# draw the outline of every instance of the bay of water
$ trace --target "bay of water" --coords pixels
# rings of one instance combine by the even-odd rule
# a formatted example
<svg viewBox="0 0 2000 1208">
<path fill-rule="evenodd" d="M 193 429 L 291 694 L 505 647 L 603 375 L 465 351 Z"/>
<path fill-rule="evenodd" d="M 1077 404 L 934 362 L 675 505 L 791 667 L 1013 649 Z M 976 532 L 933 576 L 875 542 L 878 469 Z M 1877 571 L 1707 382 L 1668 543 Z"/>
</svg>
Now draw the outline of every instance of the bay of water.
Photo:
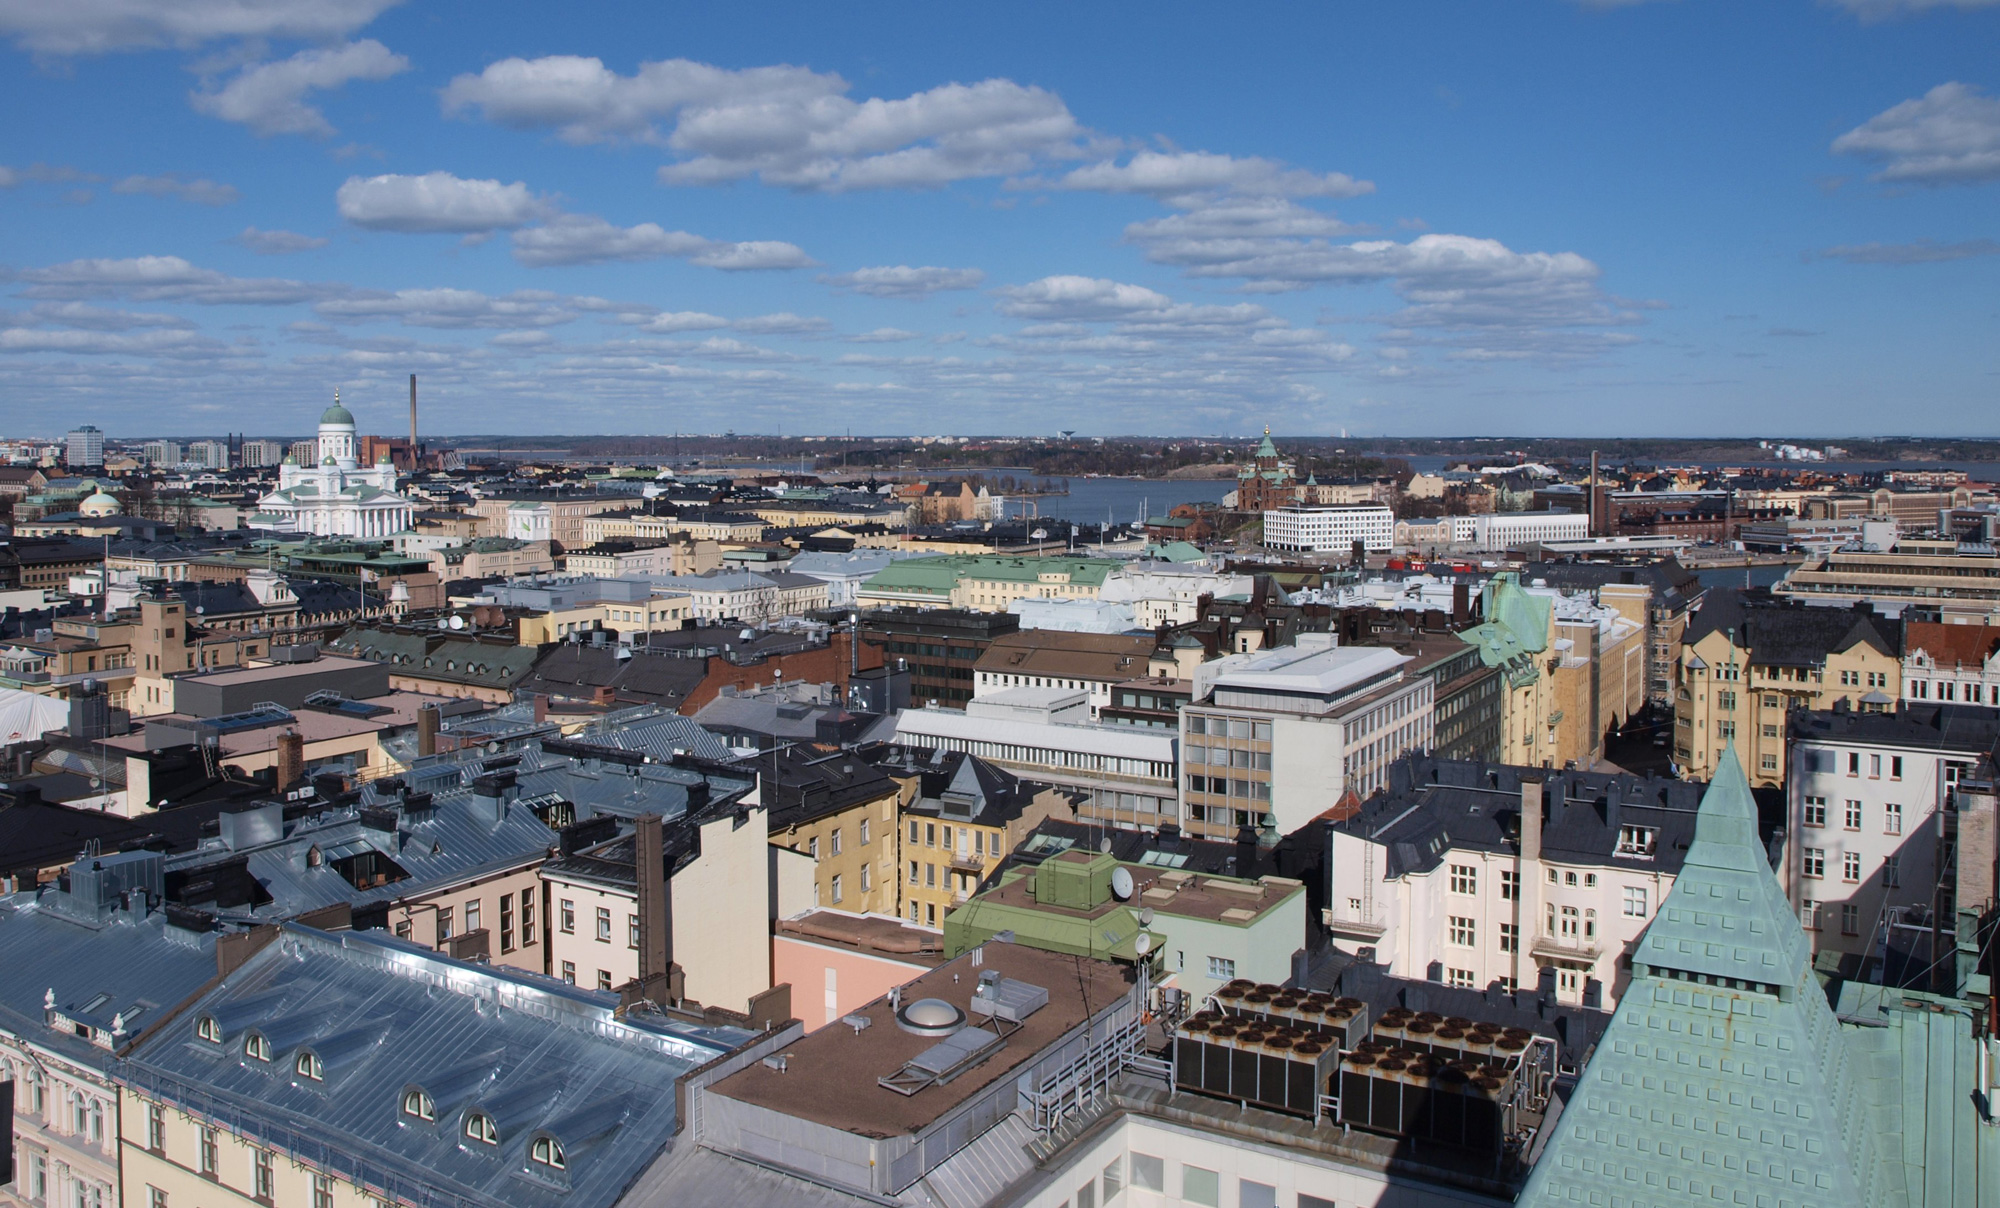
<svg viewBox="0 0 2000 1208">
<path fill-rule="evenodd" d="M 1178 503 L 1219 502 L 1224 495 L 1235 488 L 1235 480 L 1174 480 L 1069 477 L 1069 494 L 1008 498 L 1008 516 L 1019 516 L 1033 512 L 1043 517 L 1069 520 L 1076 523 L 1103 524 L 1108 510 L 1115 523 L 1131 523 L 1148 515 L 1161 516 Z"/>
</svg>

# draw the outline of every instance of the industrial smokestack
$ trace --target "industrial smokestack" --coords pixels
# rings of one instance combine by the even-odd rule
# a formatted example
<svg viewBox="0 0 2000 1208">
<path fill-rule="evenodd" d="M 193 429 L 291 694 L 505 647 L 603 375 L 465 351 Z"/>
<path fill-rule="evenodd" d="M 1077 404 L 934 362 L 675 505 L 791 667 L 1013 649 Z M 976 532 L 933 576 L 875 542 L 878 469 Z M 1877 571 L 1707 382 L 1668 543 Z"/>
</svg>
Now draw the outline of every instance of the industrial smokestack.
<svg viewBox="0 0 2000 1208">
<path fill-rule="evenodd" d="M 413 372 L 410 376 L 410 451 L 412 470 L 416 470 L 416 462 L 418 441 L 417 394 L 417 377 Z"/>
</svg>

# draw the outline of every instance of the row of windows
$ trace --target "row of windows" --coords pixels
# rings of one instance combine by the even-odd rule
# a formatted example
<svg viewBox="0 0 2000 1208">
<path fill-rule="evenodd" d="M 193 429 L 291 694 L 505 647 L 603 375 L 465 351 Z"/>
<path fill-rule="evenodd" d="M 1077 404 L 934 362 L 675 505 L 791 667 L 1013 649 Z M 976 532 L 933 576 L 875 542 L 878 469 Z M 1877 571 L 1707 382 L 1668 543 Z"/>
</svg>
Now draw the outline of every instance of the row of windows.
<svg viewBox="0 0 2000 1208">
<path fill-rule="evenodd" d="M 1964 702 L 1974 704 L 1989 703 L 2000 706 L 2000 685 L 1994 685 L 1990 692 L 1977 682 L 1958 683 L 1954 681 L 1938 681 L 1935 686 L 1935 700 L 1951 702 L 1962 698 Z M 1906 697 L 1923 700 L 1934 699 L 1931 681 L 1915 680 L 1906 684 Z"/>
<path fill-rule="evenodd" d="M 1804 797 L 1802 822 L 1805 827 L 1823 828 L 1828 825 L 1828 801 L 1825 796 L 1809 795 Z M 1864 802 L 1854 799 L 1845 799 L 1841 813 L 1843 829 L 1857 832 L 1863 828 L 1865 819 Z M 1901 803 L 1890 802 L 1883 805 L 1883 834 L 1900 835 L 1903 831 L 1903 808 Z"/>
<path fill-rule="evenodd" d="M 1190 735 L 1271 741 L 1273 725 L 1268 721 L 1254 721 L 1250 719 L 1186 714 L 1186 732 Z"/>
<path fill-rule="evenodd" d="M 1827 866 L 1827 851 L 1820 848 L 1804 848 L 1802 856 L 1802 876 L 1811 879 L 1825 879 Z M 1845 852 L 1840 855 L 1841 879 L 1848 883 L 1859 883 L 1862 875 L 1862 858 L 1859 852 Z M 1900 888 L 1900 856 L 1888 855 L 1882 859 L 1882 880 L 1885 888 Z"/>
<path fill-rule="evenodd" d="M 1801 925 L 1808 930 L 1820 930 L 1822 926 L 1822 903 L 1814 899 L 1806 898 L 1801 900 Z M 1859 935 L 1860 907 L 1855 903 L 1849 902 L 1840 904 L 1840 925 L 1842 934 L 1852 936 Z"/>
</svg>

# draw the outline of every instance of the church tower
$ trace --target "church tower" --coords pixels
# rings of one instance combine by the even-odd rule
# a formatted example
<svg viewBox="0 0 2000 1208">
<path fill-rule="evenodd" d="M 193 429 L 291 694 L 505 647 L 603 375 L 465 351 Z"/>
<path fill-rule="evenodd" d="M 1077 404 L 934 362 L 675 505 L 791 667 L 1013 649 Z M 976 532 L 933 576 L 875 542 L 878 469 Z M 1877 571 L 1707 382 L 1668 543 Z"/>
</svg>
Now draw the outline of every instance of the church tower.
<svg viewBox="0 0 2000 1208">
<path fill-rule="evenodd" d="M 340 403 L 337 389 L 333 403 L 320 417 L 318 432 L 318 461 L 323 465 L 330 460 L 340 469 L 349 470 L 358 468 L 358 444 L 354 416 Z"/>
</svg>

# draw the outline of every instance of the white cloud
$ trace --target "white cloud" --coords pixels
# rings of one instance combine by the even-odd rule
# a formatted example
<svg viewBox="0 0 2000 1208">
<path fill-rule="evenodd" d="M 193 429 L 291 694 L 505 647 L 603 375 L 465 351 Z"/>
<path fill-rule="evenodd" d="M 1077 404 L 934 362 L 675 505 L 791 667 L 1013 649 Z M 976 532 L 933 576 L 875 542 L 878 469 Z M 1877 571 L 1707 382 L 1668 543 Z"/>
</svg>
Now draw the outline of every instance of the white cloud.
<svg viewBox="0 0 2000 1208">
<path fill-rule="evenodd" d="M 172 173 L 155 176 L 131 175 L 111 185 L 111 192 L 119 194 L 133 194 L 157 197 L 173 197 L 203 205 L 218 206 L 231 204 L 240 199 L 240 193 L 235 187 L 203 178 L 187 179 Z"/>
<path fill-rule="evenodd" d="M 336 203 L 343 219 L 366 229 L 413 232 L 483 233 L 520 227 L 553 214 L 553 206 L 531 195 L 524 182 L 507 184 L 491 179 L 464 179 L 440 170 L 420 176 L 384 175 L 369 178 L 351 177 L 337 190 Z"/>
<path fill-rule="evenodd" d="M 212 357 L 228 347 L 215 339 L 186 330 L 150 330 L 123 334 L 94 330 L 0 328 L 0 353 L 22 354 L 51 353 L 74 355 L 127 355 L 176 357 L 187 356 Z"/>
<path fill-rule="evenodd" d="M 24 169 L 14 169 L 0 164 L 0 188 L 12 188 L 23 183 L 57 183 L 100 182 L 104 177 L 66 165 L 53 165 L 37 162 Z"/>
<path fill-rule="evenodd" d="M 564 215 L 551 218 L 546 225 L 519 231 L 511 237 L 515 258 L 530 266 L 570 265 L 614 260 L 637 261 L 667 257 L 684 258 L 698 265 L 729 271 L 803 268 L 816 263 L 794 244 L 776 241 L 729 242 L 712 240 L 683 231 L 670 231 L 650 222 L 622 228 L 599 217 L 587 215 Z"/>
<path fill-rule="evenodd" d="M 415 288 L 391 292 L 359 291 L 320 302 L 314 312 L 334 322 L 395 321 L 414 326 L 441 328 L 515 329 L 549 327 L 573 321 L 577 313 L 562 296 L 544 291 L 522 290 L 499 296 L 457 288 Z"/>
<path fill-rule="evenodd" d="M 317 300 L 345 292 L 345 287 L 278 279 L 253 279 L 233 277 L 214 270 L 199 268 L 176 256 L 150 256 L 125 259 L 87 259 L 7 274 L 25 285 L 24 297 L 60 300 L 121 297 L 142 301 L 182 301 L 207 305 L 284 305 Z"/>
<path fill-rule="evenodd" d="M 1053 183 L 1059 189 L 1144 194 L 1161 197 L 1216 193 L 1252 194 L 1262 196 L 1314 196 L 1350 198 L 1373 193 L 1374 183 L 1356 180 L 1343 173 L 1321 174 L 1291 167 L 1260 157 L 1240 157 L 1197 151 L 1140 151 L 1121 163 L 1106 161 L 1076 168 Z"/>
<path fill-rule="evenodd" d="M 1983 182 L 2000 178 L 2000 99 L 1985 96 L 1977 87 L 1951 81 L 1934 87 L 1924 97 L 1903 101 L 1836 139 L 1831 148 L 1834 153 L 1855 155 L 1884 164 L 1872 179 L 1887 183 L 1909 183 L 1934 186 Z"/>
<path fill-rule="evenodd" d="M 1974 10 L 1996 6 L 2000 0 L 1822 0 L 1822 2 L 1848 10 L 1864 21 L 1873 21 L 1902 16 L 1911 16 L 1942 9 Z"/>
<path fill-rule="evenodd" d="M 319 110 L 305 103 L 306 93 L 338 88 L 353 80 L 381 80 L 410 69 L 410 61 L 372 38 L 338 46 L 306 49 L 284 60 L 248 65 L 220 89 L 205 88 L 190 95 L 195 110 L 224 120 L 244 124 L 259 135 L 298 134 L 324 137 L 334 133 L 334 128 Z"/>
<path fill-rule="evenodd" d="M 754 177 L 769 185 L 816 191 L 936 187 L 959 180 L 1022 173 L 1045 162 L 1079 158 L 1094 141 L 1057 95 L 1002 79 L 947 84 L 900 99 L 850 99 L 848 83 L 837 75 L 788 66 L 729 70 L 684 60 L 645 63 L 634 76 L 619 76 L 596 58 L 553 56 L 534 60 L 508 59 L 454 80 L 443 93 L 446 113 L 477 110 L 488 120 L 515 128 L 549 128 L 574 144 L 627 139 L 663 146 L 682 157 L 659 170 L 666 184 L 713 185 Z"/>
<path fill-rule="evenodd" d="M 636 324 L 639 330 L 653 333 L 670 334 L 690 331 L 723 329 L 730 326 L 730 320 L 702 312 L 668 312 L 645 318 Z"/>
<path fill-rule="evenodd" d="M 866 332 L 848 336 L 846 340 L 851 343 L 888 343 L 903 342 L 922 338 L 921 333 L 890 327 L 883 327 Z"/>
<path fill-rule="evenodd" d="M 996 291 L 1001 299 L 997 310 L 1012 317 L 1085 321 L 1120 319 L 1143 313 L 1163 311 L 1172 305 L 1171 298 L 1148 288 L 1104 279 L 1070 275 L 1049 276 L 1023 285 L 1003 287 Z"/>
<path fill-rule="evenodd" d="M 740 320 L 732 324 L 737 330 L 760 334 L 801 334 L 822 332 L 831 329 L 830 321 L 822 317 L 807 317 L 788 312 L 779 312 Z"/>
<path fill-rule="evenodd" d="M 985 272 L 975 268 L 958 269 L 945 267 L 896 265 L 860 268 L 851 272 L 821 275 L 817 280 L 842 291 L 870 296 L 916 298 L 940 291 L 974 289 L 984 282 Z"/>
<path fill-rule="evenodd" d="M 1903 244 L 1872 243 L 1831 247 L 1818 254 L 1821 258 L 1836 259 L 1858 264 L 1903 265 L 1946 262 L 2000 254 L 2000 243 L 1990 239 L 1976 239 L 1950 243 L 1921 240 Z"/>
<path fill-rule="evenodd" d="M 219 39 L 291 38 L 320 40 L 344 36 L 366 25 L 400 0 L 0 0 L 0 35 L 10 36 L 21 48 L 43 54 L 78 54 L 166 46 L 188 47 Z"/>
<path fill-rule="evenodd" d="M 262 255 L 287 254 L 313 250 L 326 246 L 331 241 L 325 237 L 315 237 L 285 230 L 263 230 L 250 225 L 230 241 Z"/>
<path fill-rule="evenodd" d="M 152 328 L 161 329 L 191 329 L 196 325 L 183 317 L 165 314 L 108 310 L 77 302 L 39 304 L 30 309 L 29 318 L 36 323 L 99 331 L 123 331 Z"/>
</svg>

